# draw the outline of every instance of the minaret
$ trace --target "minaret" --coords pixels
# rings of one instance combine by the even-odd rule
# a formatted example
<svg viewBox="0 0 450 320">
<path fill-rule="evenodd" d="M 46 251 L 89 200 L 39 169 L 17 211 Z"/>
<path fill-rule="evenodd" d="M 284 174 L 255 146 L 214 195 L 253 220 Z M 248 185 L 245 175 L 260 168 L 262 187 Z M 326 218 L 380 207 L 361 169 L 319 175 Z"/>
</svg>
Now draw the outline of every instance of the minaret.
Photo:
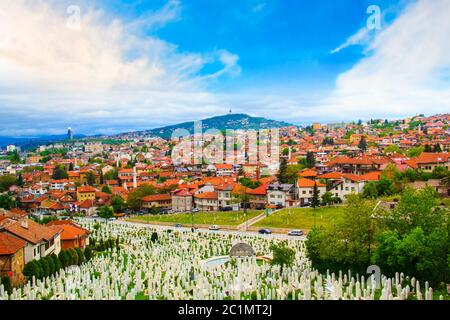
<svg viewBox="0 0 450 320">
<path fill-rule="evenodd" d="M 136 166 L 134 166 L 133 169 L 133 188 L 136 189 L 137 189 L 137 177 Z"/>
</svg>

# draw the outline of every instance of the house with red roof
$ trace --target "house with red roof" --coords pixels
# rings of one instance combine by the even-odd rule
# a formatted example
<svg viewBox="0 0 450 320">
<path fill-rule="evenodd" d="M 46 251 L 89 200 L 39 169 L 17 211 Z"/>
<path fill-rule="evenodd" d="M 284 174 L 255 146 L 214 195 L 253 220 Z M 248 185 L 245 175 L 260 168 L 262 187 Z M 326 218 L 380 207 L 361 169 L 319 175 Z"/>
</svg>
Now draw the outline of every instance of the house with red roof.
<svg viewBox="0 0 450 320">
<path fill-rule="evenodd" d="M 6 219 L 0 222 L 0 233 L 25 241 L 26 243 L 24 250 L 24 254 L 25 264 L 33 260 L 39 260 L 39 259 L 54 253 L 58 255 L 61 249 L 60 239 L 60 235 L 62 231 L 58 226 L 43 226 L 29 219 L 22 219 L 17 221 L 12 219 Z"/>
<path fill-rule="evenodd" d="M 205 192 L 199 193 L 194 195 L 194 199 L 195 207 L 199 209 L 201 211 L 216 211 L 219 209 L 218 204 L 218 192 L 214 191 L 210 192 Z"/>
<path fill-rule="evenodd" d="M 296 186 L 298 198 L 300 202 L 300 205 L 303 205 L 311 203 L 313 198 L 314 187 L 317 186 L 317 188 L 319 192 L 319 198 L 324 194 L 326 193 L 326 185 L 318 181 L 315 181 L 311 179 L 303 178 L 301 178 L 296 181 Z"/>
<path fill-rule="evenodd" d="M 177 212 L 188 212 L 192 210 L 193 208 L 193 194 L 195 194 L 187 189 L 178 189 L 174 191 L 173 191 L 171 195 L 172 201 L 172 211 Z"/>
<path fill-rule="evenodd" d="M 0 233 L 0 275 L 9 277 L 14 287 L 21 284 L 26 280 L 22 272 L 25 265 L 24 250 L 26 243 L 25 241 L 9 235 L 5 233 Z"/>
<path fill-rule="evenodd" d="M 53 221 L 48 223 L 47 226 L 59 226 L 62 230 L 60 237 L 61 239 L 61 249 L 64 250 L 71 248 L 77 248 L 84 249 L 86 245 L 89 245 L 89 236 L 90 232 L 82 228 L 71 220 L 59 220 Z"/>
<path fill-rule="evenodd" d="M 171 209 L 172 205 L 172 199 L 170 194 L 158 194 L 154 195 L 150 195 L 142 198 L 142 208 L 145 209 L 150 209 L 154 207 L 162 209 Z"/>
</svg>

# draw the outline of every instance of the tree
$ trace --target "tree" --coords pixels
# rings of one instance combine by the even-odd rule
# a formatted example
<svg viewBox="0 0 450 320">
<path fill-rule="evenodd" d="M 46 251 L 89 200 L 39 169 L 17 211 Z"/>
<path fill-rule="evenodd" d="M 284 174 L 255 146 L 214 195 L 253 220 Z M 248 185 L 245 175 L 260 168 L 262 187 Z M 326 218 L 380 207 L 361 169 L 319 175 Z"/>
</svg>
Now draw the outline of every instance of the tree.
<svg viewBox="0 0 450 320">
<path fill-rule="evenodd" d="M 397 145 L 393 144 L 388 146 L 384 149 L 384 153 L 388 154 L 397 153 L 401 153 L 401 150 Z"/>
<path fill-rule="evenodd" d="M 16 181 L 16 178 L 12 175 L 6 174 L 8 175 L 1 175 L 0 178 L 0 192 L 3 192 L 8 191 L 11 186 L 15 185 Z"/>
<path fill-rule="evenodd" d="M 98 209 L 98 214 L 101 218 L 108 219 L 113 217 L 114 216 L 114 212 L 112 208 L 108 206 L 103 206 Z"/>
<path fill-rule="evenodd" d="M 61 263 L 57 255 L 53 253 L 51 256 L 51 257 L 53 260 L 53 261 L 55 268 L 55 273 L 59 271 L 62 267 Z"/>
<path fill-rule="evenodd" d="M 367 151 L 367 142 L 365 138 L 366 137 L 362 137 L 359 142 L 358 144 L 358 148 L 362 151 L 364 152 Z"/>
<path fill-rule="evenodd" d="M 370 181 L 364 185 L 363 192 L 363 197 L 366 198 L 376 199 L 378 196 L 377 183 L 374 181 Z"/>
<path fill-rule="evenodd" d="M 427 144 L 426 143 L 424 150 L 424 152 L 429 153 L 433 152 L 433 150 L 431 146 Z"/>
<path fill-rule="evenodd" d="M 21 158 L 19 153 L 17 149 L 15 150 L 9 155 L 9 159 L 13 164 L 17 164 L 21 163 Z"/>
<path fill-rule="evenodd" d="M 120 197 L 120 196 L 116 195 L 112 197 L 111 202 L 112 207 L 115 213 L 121 213 L 125 211 L 126 205 L 125 201 Z"/>
<path fill-rule="evenodd" d="M 146 196 L 151 195 L 157 194 L 158 190 L 153 186 L 146 184 L 139 187 L 128 195 L 127 202 L 127 204 L 130 209 L 137 210 L 141 209 L 141 199 Z"/>
<path fill-rule="evenodd" d="M 311 204 L 311 207 L 314 209 L 319 206 L 320 206 L 319 191 L 317 185 L 317 183 L 315 183 L 313 188 L 313 192 Z"/>
<path fill-rule="evenodd" d="M 308 151 L 306 155 L 306 167 L 309 168 L 314 168 L 315 166 L 316 161 L 315 160 L 314 153 L 309 151 Z"/>
<path fill-rule="evenodd" d="M 101 191 L 108 194 L 112 194 L 112 192 L 109 186 L 107 185 L 106 185 L 102 187 Z"/>
<path fill-rule="evenodd" d="M 336 221 L 335 224 L 324 227 L 315 228 L 308 234 L 306 243 L 308 256 L 314 266 L 322 272 L 329 269 L 335 272 L 349 269 L 359 272 L 365 272 L 366 268 L 370 265 L 371 254 L 375 244 L 375 228 L 376 224 L 372 218 L 373 210 L 373 204 L 358 195 L 348 195 L 344 215 L 341 219 Z"/>
<path fill-rule="evenodd" d="M 107 172 L 104 176 L 104 180 L 117 180 L 118 178 L 118 170 L 115 168 Z"/>
<path fill-rule="evenodd" d="M 12 197 L 7 194 L 1 194 L 0 197 L 0 208 L 2 208 L 8 210 L 12 209 L 15 205 L 15 201 Z"/>
<path fill-rule="evenodd" d="M 442 149 L 440 144 L 438 143 L 436 143 L 433 148 L 433 152 L 435 153 L 439 153 L 442 152 Z"/>
<path fill-rule="evenodd" d="M 416 147 L 414 147 L 410 149 L 406 152 L 406 155 L 410 158 L 418 157 L 419 156 L 425 151 L 424 147 L 420 146 Z"/>
<path fill-rule="evenodd" d="M 19 174 L 16 181 L 16 185 L 19 186 L 23 186 L 24 183 L 22 173 L 19 173 Z"/>
<path fill-rule="evenodd" d="M 152 243 L 156 243 L 158 240 L 158 236 L 157 232 L 152 232 L 151 239 L 150 239 Z"/>
<path fill-rule="evenodd" d="M 12 293 L 13 289 L 11 278 L 7 276 L 2 276 L 0 280 L 0 285 L 3 285 L 4 288 L 7 293 L 10 294 Z"/>
<path fill-rule="evenodd" d="M 288 247 L 286 242 L 283 242 L 279 245 L 273 244 L 270 246 L 270 250 L 271 250 L 273 254 L 273 258 L 271 262 L 272 265 L 276 265 L 280 266 L 280 274 L 284 273 L 283 272 L 283 268 L 286 267 L 292 266 L 295 256 L 295 251 L 292 249 Z"/>
<path fill-rule="evenodd" d="M 282 183 L 288 183 L 287 172 L 287 160 L 284 158 L 282 158 L 280 162 L 279 171 L 277 177 L 279 182 Z"/>
<path fill-rule="evenodd" d="M 86 183 L 90 186 L 94 186 L 96 183 L 96 177 L 93 171 L 89 171 L 88 173 L 87 171 L 86 178 Z"/>
<path fill-rule="evenodd" d="M 331 192 L 325 192 L 322 196 L 322 204 L 325 205 L 329 205 L 333 203 L 334 203 L 334 198 Z"/>
<path fill-rule="evenodd" d="M 68 175 L 66 171 L 65 170 L 64 166 L 57 166 L 54 171 L 52 177 L 55 181 L 56 180 L 68 179 Z"/>
</svg>

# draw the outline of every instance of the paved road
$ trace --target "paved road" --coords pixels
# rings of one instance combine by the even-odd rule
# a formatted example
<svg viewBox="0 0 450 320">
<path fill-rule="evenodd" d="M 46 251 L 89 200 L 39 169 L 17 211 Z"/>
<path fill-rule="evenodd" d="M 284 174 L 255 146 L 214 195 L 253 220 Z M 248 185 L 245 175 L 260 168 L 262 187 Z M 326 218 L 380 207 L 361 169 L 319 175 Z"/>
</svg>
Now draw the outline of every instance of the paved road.
<svg viewBox="0 0 450 320">
<path fill-rule="evenodd" d="M 264 238 L 285 239 L 289 239 L 306 240 L 306 236 L 296 237 L 289 236 L 285 234 L 278 234 L 262 235 L 257 232 L 250 231 L 236 230 L 224 230 L 212 231 L 208 229 L 197 229 L 196 233 L 197 232 L 210 233 L 229 234 L 250 235 Z M 137 224 L 145 227 L 157 229 L 162 230 L 167 230 L 167 229 L 183 231 L 191 231 L 191 228 L 187 228 L 183 227 L 179 228 L 176 228 L 172 226 L 167 226 L 155 225 L 143 223 L 123 221 L 119 220 L 120 221 L 108 222 L 109 223 L 121 224 L 130 225 L 135 225 Z"/>
</svg>

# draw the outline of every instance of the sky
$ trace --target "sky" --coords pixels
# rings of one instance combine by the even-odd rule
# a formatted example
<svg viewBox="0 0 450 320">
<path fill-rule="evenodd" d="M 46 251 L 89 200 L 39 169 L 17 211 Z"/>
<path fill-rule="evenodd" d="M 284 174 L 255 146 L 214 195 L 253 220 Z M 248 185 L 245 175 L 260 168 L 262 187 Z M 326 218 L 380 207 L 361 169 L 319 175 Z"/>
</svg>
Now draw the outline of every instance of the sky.
<svg viewBox="0 0 450 320">
<path fill-rule="evenodd" d="M 396 119 L 421 113 L 432 114 L 448 112 L 450 103 L 450 0 L 216 0 L 212 1 L 198 0 L 0 0 L 0 136 L 32 136 L 65 133 L 70 125 L 75 133 L 92 134 L 108 134 L 147 129 L 224 114 L 231 111 L 299 124 L 378 118 Z"/>
</svg>

